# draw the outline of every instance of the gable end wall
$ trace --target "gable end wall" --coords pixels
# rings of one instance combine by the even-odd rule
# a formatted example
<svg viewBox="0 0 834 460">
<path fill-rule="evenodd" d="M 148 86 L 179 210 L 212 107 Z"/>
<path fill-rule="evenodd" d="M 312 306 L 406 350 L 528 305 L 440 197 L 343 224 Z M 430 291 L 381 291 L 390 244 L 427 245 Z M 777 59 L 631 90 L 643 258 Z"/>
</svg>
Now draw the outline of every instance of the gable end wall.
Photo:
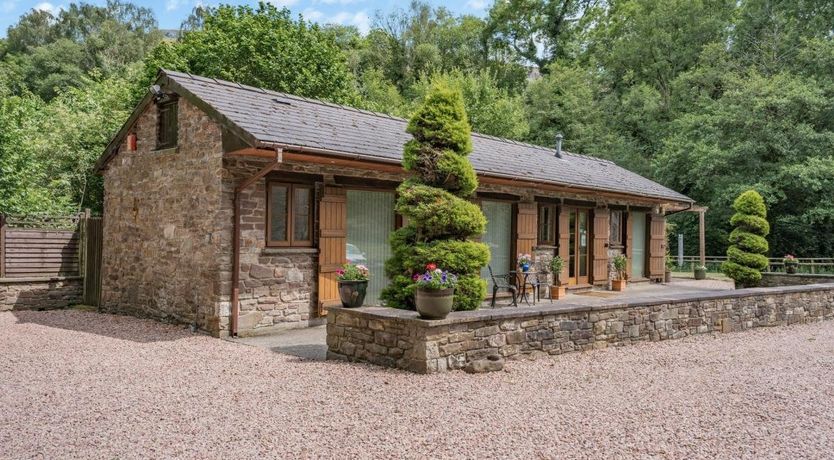
<svg viewBox="0 0 834 460">
<path fill-rule="evenodd" d="M 109 162 L 105 172 L 102 308 L 106 311 L 129 314 L 182 323 L 196 323 L 199 328 L 218 335 L 221 304 L 217 301 L 223 286 L 220 280 L 219 263 L 221 240 L 231 238 L 231 216 L 221 213 L 222 140 L 220 126 L 182 97 L 179 101 L 178 149 L 156 150 L 156 106 L 150 105 L 135 123 L 132 132 L 137 133 L 137 151 L 129 151 L 125 142 L 120 146 L 119 153 Z"/>
</svg>

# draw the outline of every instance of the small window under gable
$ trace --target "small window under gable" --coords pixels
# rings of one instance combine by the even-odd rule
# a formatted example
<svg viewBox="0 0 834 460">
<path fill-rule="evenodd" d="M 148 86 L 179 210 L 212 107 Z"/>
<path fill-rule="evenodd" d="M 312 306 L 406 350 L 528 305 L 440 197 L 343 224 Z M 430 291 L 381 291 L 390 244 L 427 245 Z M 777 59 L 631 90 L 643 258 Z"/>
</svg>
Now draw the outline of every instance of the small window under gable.
<svg viewBox="0 0 834 460">
<path fill-rule="evenodd" d="M 178 98 L 174 95 L 166 95 L 157 102 L 157 149 L 164 149 L 176 147 L 178 142 Z"/>
</svg>

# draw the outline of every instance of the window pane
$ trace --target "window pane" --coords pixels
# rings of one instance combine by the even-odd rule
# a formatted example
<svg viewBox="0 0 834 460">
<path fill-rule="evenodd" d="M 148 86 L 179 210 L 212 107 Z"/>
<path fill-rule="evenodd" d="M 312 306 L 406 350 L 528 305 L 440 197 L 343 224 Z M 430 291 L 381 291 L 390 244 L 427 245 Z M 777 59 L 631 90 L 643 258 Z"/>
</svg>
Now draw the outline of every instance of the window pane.
<svg viewBox="0 0 834 460">
<path fill-rule="evenodd" d="M 270 240 L 278 242 L 287 241 L 287 230 L 288 212 L 287 205 L 288 191 L 286 186 L 271 186 L 270 191 Z"/>
<path fill-rule="evenodd" d="M 293 225 L 294 229 L 293 234 L 294 241 L 310 241 L 310 200 L 311 190 L 308 188 L 301 188 L 295 187 L 293 190 Z"/>
<path fill-rule="evenodd" d="M 491 257 L 490 264 L 495 274 L 505 274 L 512 269 L 513 256 L 512 251 L 513 236 L 512 217 L 512 204 L 504 202 L 483 201 L 481 207 L 487 221 L 486 231 L 481 241 L 489 246 Z M 481 277 L 487 280 L 489 292 L 491 292 L 492 284 L 487 267 L 483 267 L 481 271 Z"/>
<path fill-rule="evenodd" d="M 347 190 L 347 236 L 346 253 L 347 261 L 356 264 L 364 264 L 369 268 L 371 275 L 365 300 L 365 305 L 380 305 L 379 296 L 382 290 L 388 283 L 384 270 L 384 264 L 391 256 L 389 237 L 395 226 L 395 213 L 394 209 L 395 199 L 394 193 L 388 192 L 357 190 Z"/>
<path fill-rule="evenodd" d="M 612 211 L 610 215 L 610 233 L 609 237 L 611 244 L 621 244 L 621 215 L 622 215 L 620 211 Z"/>
</svg>

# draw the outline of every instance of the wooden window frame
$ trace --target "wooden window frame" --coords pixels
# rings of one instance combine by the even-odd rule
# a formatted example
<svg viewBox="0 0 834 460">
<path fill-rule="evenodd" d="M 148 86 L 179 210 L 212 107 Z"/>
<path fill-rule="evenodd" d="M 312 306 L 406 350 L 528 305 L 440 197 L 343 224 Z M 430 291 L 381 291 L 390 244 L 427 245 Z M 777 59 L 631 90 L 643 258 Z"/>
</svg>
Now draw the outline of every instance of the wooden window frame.
<svg viewBox="0 0 834 460">
<path fill-rule="evenodd" d="M 156 149 L 159 150 L 174 148 L 178 146 L 178 98 L 175 96 L 167 96 L 162 100 L 157 103 L 157 126 Z M 171 133 L 170 138 L 165 139 L 163 138 Z M 166 122 L 172 125 L 172 127 L 164 125 Z M 169 115 L 163 119 L 163 114 Z"/>
<path fill-rule="evenodd" d="M 613 248 L 620 248 L 624 247 L 624 232 L 625 212 L 621 210 L 611 209 L 609 215 L 609 246 Z M 614 215 L 618 214 L 618 228 L 615 230 L 613 226 L 614 222 Z"/>
<path fill-rule="evenodd" d="M 538 203 L 537 216 L 538 220 L 541 216 L 541 212 L 542 208 L 549 208 L 549 220 L 548 225 L 549 235 L 544 239 L 541 238 L 541 227 L 542 223 L 540 220 L 537 224 L 537 244 L 541 246 L 557 246 L 558 242 L 558 218 L 559 212 L 558 205 L 550 203 Z"/>
<path fill-rule="evenodd" d="M 313 247 L 315 204 L 315 188 L 313 184 L 304 184 L 275 181 L 269 181 L 266 185 L 266 222 L 265 243 L 267 247 Z M 273 187 L 285 187 L 287 190 L 287 214 L 286 218 L 287 228 L 287 240 L 272 240 L 272 231 L 271 224 L 272 211 L 271 192 Z M 294 210 L 295 189 L 306 189 L 309 193 L 309 210 L 307 218 L 309 240 L 295 240 L 294 228 L 296 216 Z"/>
</svg>

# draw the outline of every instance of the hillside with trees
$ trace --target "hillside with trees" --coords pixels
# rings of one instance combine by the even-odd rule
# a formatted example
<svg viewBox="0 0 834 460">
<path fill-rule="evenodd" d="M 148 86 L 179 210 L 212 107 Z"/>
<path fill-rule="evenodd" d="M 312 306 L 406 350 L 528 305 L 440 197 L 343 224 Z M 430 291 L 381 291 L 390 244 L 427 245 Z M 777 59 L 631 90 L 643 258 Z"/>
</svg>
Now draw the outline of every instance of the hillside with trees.
<svg viewBox="0 0 834 460">
<path fill-rule="evenodd" d="M 161 66 L 251 84 L 406 117 L 411 115 L 430 87 L 440 84 L 460 89 L 473 131 L 549 146 L 557 133 L 564 133 L 566 150 L 606 158 L 686 194 L 711 209 L 707 214 L 707 253 L 723 254 L 727 248 L 733 200 L 749 188 L 760 192 L 769 210 L 771 232 L 768 238 L 772 252 L 824 257 L 834 254 L 834 105 L 834 3 L 809 0 L 497 0 L 486 17 L 462 16 L 417 2 L 406 9 L 378 16 L 366 36 L 351 27 L 318 25 L 267 4 L 196 9 L 184 22 L 178 40 L 164 40 L 152 11 L 118 0 L 110 0 L 105 6 L 71 4 L 57 15 L 32 10 L 11 27 L 0 43 L 0 213 L 74 212 L 83 207 L 101 208 L 101 182 L 91 169 L 108 140 L 124 121 Z M 695 254 L 697 226 L 693 217 L 682 214 L 673 218 Z"/>
</svg>

